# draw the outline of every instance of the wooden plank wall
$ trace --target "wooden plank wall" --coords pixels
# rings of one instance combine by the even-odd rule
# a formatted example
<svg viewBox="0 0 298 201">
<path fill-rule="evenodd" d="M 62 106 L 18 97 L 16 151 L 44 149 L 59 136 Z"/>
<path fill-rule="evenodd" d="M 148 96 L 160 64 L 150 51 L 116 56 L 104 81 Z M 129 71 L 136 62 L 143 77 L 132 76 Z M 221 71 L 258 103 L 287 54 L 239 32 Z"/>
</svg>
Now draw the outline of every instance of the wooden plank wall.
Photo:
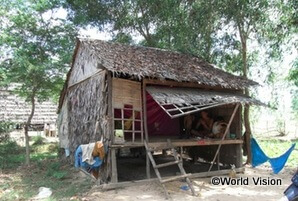
<svg viewBox="0 0 298 201">
<path fill-rule="evenodd" d="M 142 104 L 141 83 L 139 82 L 122 79 L 117 78 L 113 78 L 112 83 L 113 88 L 112 89 L 112 100 L 113 109 L 120 109 L 123 111 L 127 110 L 132 112 L 132 116 L 128 118 L 124 116 L 124 112 L 122 112 L 122 117 L 115 117 L 114 120 L 119 122 L 121 120 L 122 128 L 127 137 L 124 137 L 126 141 L 130 141 L 135 142 L 136 136 L 142 140 L 144 139 L 143 131 L 142 108 Z M 139 113 L 140 115 L 139 119 L 136 119 L 135 112 Z M 138 126 L 138 130 L 134 130 L 137 122 L 140 126 L 140 129 Z M 128 124 L 125 123 L 131 122 L 131 127 L 126 127 Z M 131 136 L 127 136 L 130 132 Z"/>
<path fill-rule="evenodd" d="M 124 105 L 127 104 L 133 105 L 133 108 L 141 111 L 142 110 L 141 93 L 141 83 L 139 82 L 133 81 L 117 78 L 113 78 L 112 82 L 113 88 L 112 92 L 113 102 L 113 107 L 116 108 L 124 108 Z"/>
</svg>

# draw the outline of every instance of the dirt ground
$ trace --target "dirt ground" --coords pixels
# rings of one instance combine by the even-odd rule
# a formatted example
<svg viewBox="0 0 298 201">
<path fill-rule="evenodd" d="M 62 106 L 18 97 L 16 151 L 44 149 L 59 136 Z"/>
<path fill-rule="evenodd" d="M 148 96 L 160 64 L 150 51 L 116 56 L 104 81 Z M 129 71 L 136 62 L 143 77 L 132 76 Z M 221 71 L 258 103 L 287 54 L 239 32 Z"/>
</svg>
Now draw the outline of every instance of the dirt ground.
<svg viewBox="0 0 298 201">
<path fill-rule="evenodd" d="M 222 201 L 236 201 L 240 200 L 251 201 L 255 201 L 259 200 L 266 201 L 275 201 L 280 199 L 283 195 L 284 190 L 290 185 L 292 176 L 296 170 L 292 168 L 293 169 L 286 168 L 277 175 L 272 174 L 270 167 L 262 166 L 256 168 L 246 167 L 245 174 L 238 174 L 236 177 L 249 178 L 249 185 L 238 185 L 234 186 L 230 185 L 222 185 L 216 186 L 211 184 L 211 178 L 204 178 L 192 179 L 194 187 L 198 195 L 193 197 L 190 190 L 182 190 L 181 187 L 186 185 L 186 183 L 181 181 L 177 181 L 165 184 L 167 188 L 172 200 L 190 200 L 188 201 L 197 200 Z M 88 201 L 95 200 L 108 201 L 113 200 L 117 201 L 126 200 L 132 201 L 147 200 L 154 201 L 165 200 L 164 192 L 158 182 L 153 182 L 142 185 L 127 187 L 121 189 L 105 191 L 100 191 L 96 185 L 82 197 L 82 200 Z M 273 179 L 281 179 L 281 185 L 253 185 L 252 179 L 257 177 Z"/>
</svg>

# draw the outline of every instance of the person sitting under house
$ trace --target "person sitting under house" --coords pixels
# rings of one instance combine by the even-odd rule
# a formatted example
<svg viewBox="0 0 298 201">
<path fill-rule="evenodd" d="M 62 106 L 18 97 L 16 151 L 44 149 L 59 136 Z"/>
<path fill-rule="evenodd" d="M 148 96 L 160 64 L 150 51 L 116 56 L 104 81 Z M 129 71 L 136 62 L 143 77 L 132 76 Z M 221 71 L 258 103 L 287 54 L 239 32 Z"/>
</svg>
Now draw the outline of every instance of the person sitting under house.
<svg viewBox="0 0 298 201">
<path fill-rule="evenodd" d="M 223 117 L 222 116 L 218 116 L 215 120 L 215 121 L 212 127 L 212 136 L 209 137 L 219 138 L 222 138 L 224 134 L 227 127 L 227 123 L 225 122 Z M 229 136 L 229 130 L 226 135 L 227 136 Z"/>
<path fill-rule="evenodd" d="M 192 135 L 200 137 L 209 137 L 212 133 L 212 128 L 214 120 L 212 119 L 206 111 L 203 111 L 199 114 L 201 114 L 201 118 L 198 121 L 195 127 L 195 129 L 192 129 L 191 132 Z"/>
<path fill-rule="evenodd" d="M 183 120 L 185 132 L 185 136 L 186 138 L 190 138 L 191 136 L 191 132 L 195 118 L 193 115 L 188 114 L 188 115 L 185 116 Z"/>
</svg>

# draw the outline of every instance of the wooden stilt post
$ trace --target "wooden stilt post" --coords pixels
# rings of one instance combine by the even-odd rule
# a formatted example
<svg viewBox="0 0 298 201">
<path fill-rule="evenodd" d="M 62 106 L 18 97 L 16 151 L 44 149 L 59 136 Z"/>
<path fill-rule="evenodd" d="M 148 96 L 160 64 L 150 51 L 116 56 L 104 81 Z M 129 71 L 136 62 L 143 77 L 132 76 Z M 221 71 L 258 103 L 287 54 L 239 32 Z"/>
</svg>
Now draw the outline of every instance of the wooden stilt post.
<svg viewBox="0 0 298 201">
<path fill-rule="evenodd" d="M 145 140 L 148 144 L 149 142 L 148 132 L 147 121 L 147 108 L 146 91 L 146 84 L 143 79 L 142 86 L 142 90 L 143 94 L 142 96 L 143 102 L 142 106 L 143 104 L 143 121 L 145 137 Z M 146 171 L 147 179 L 149 179 L 151 178 L 150 167 L 150 159 L 147 153 L 146 156 Z"/>
<path fill-rule="evenodd" d="M 181 163 L 183 167 L 183 146 L 180 147 L 180 151 Z"/>
<path fill-rule="evenodd" d="M 112 169 L 112 175 L 111 182 L 113 183 L 117 183 L 118 181 L 118 177 L 117 166 L 116 155 L 116 151 L 115 149 L 111 149 L 111 153 Z"/>
<path fill-rule="evenodd" d="M 237 103 L 237 105 L 235 107 L 231 117 L 225 131 L 223 136 L 221 140 L 222 141 L 224 140 L 226 136 L 231 124 L 238 109 L 240 105 L 240 103 Z M 212 168 L 217 157 L 219 152 L 222 145 L 223 144 L 219 144 L 219 145 L 216 152 L 211 164 L 209 169 L 208 172 L 211 171 Z"/>
<path fill-rule="evenodd" d="M 218 153 L 217 158 L 217 169 L 220 170 L 220 163 L 219 165 L 220 161 L 220 153 Z"/>
<path fill-rule="evenodd" d="M 113 85 L 112 84 L 112 76 L 110 72 L 109 71 L 107 75 L 108 93 L 108 104 L 109 102 L 108 111 L 108 117 L 109 121 L 108 121 L 110 129 L 109 130 L 111 138 L 111 143 L 113 146 L 115 137 L 114 135 L 114 131 L 113 112 L 113 105 L 112 90 Z M 110 147 L 111 165 L 111 172 L 112 170 L 111 181 L 113 183 L 117 183 L 118 181 L 117 163 L 116 156 L 116 149 L 113 148 L 112 150 Z"/>
</svg>

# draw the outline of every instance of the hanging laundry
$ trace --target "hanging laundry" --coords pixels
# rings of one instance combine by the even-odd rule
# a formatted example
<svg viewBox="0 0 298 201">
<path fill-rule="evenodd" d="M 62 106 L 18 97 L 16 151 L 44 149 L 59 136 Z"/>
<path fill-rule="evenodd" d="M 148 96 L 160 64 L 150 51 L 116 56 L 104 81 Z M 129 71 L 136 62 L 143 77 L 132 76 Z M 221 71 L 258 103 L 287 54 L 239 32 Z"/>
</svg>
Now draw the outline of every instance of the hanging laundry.
<svg viewBox="0 0 298 201">
<path fill-rule="evenodd" d="M 98 141 L 97 143 L 96 141 L 92 154 L 93 157 L 99 156 L 99 157 L 102 161 L 105 156 L 105 153 L 104 144 L 100 141 Z"/>
<path fill-rule="evenodd" d="M 87 144 L 81 145 L 82 153 L 82 162 L 86 162 L 91 165 L 93 165 L 95 162 L 93 158 L 95 158 L 92 155 L 94 149 L 95 143 L 91 143 Z"/>
<path fill-rule="evenodd" d="M 87 169 L 93 168 L 97 168 L 101 166 L 103 162 L 103 160 L 106 154 L 107 150 L 107 146 L 103 146 L 105 145 L 100 141 L 93 143 L 80 145 L 76 150 L 75 155 L 75 167 L 77 168 L 81 167 Z"/>
</svg>

